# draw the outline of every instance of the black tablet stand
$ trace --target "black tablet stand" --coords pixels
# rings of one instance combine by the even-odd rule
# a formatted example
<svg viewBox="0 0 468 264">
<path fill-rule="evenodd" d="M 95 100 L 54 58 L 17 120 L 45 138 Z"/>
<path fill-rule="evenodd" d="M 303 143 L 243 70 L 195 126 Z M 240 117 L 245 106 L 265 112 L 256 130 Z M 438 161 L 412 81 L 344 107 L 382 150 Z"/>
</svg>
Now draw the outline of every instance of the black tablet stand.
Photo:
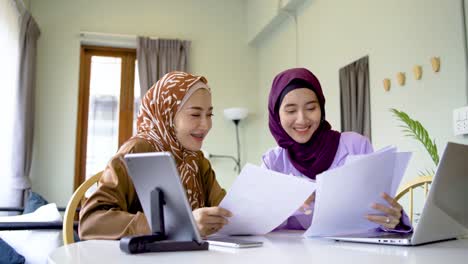
<svg viewBox="0 0 468 264">
<path fill-rule="evenodd" d="M 208 250 L 208 242 L 204 241 L 200 243 L 196 241 L 181 241 L 167 240 L 164 224 L 164 212 L 163 207 L 165 203 L 164 198 L 164 194 L 162 190 L 157 188 L 151 192 L 151 200 L 150 198 L 151 206 L 151 227 L 153 234 L 149 235 L 131 236 L 123 237 L 120 241 L 120 249 L 125 252 L 131 254 L 150 252 L 184 251 L 201 250 Z"/>
</svg>

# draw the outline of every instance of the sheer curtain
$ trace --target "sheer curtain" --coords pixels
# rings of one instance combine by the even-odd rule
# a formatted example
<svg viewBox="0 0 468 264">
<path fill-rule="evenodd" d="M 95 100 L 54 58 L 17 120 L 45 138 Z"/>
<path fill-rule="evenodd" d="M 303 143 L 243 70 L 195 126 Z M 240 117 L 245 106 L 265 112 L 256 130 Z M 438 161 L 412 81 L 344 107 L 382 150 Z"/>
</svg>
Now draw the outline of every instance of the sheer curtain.
<svg viewBox="0 0 468 264">
<path fill-rule="evenodd" d="M 15 99 L 16 104 L 14 110 L 14 128 L 12 164 L 13 174 L 14 188 L 21 190 L 29 189 L 31 186 L 29 177 L 32 160 L 33 139 L 34 131 L 35 101 L 36 71 L 37 39 L 38 40 L 40 33 L 39 27 L 29 11 L 25 9 L 20 0 L 17 0 L 18 6 L 21 11 L 19 42 L 19 63 L 18 67 L 19 75 L 19 79 L 17 85 L 17 95 Z"/>
<path fill-rule="evenodd" d="M 0 130 L 0 144 L 1 148 L 0 157 L 0 182 L 0 206 L 21 206 L 22 196 L 22 190 L 13 189 L 12 170 L 12 163 L 13 135 L 15 99 L 17 91 L 18 79 L 19 53 L 20 14 L 13 0 L 0 0 L 0 79 L 1 83 L 0 110 L 1 113 L 0 118 L 2 126 Z"/>
</svg>

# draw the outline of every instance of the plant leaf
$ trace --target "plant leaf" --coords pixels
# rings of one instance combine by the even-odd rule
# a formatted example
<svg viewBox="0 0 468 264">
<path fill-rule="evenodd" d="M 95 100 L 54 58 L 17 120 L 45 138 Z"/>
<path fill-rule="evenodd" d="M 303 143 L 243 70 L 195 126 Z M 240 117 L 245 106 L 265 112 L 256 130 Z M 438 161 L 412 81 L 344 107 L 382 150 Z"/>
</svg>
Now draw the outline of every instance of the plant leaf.
<svg viewBox="0 0 468 264">
<path fill-rule="evenodd" d="M 389 110 L 405 125 L 401 126 L 405 136 L 413 138 L 417 140 L 423 145 L 430 156 L 432 160 L 435 164 L 437 166 L 439 162 L 439 158 L 436 144 L 435 139 L 431 139 L 427 131 L 419 121 L 411 119 L 405 112 L 393 108 Z"/>
</svg>

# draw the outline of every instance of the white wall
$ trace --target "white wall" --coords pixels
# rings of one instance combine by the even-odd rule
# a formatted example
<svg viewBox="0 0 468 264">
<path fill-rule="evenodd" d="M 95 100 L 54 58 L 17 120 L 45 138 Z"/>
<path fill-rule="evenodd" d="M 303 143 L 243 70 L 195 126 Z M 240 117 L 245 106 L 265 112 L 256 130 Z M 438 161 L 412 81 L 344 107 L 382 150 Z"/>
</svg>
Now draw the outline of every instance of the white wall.
<svg viewBox="0 0 468 264">
<path fill-rule="evenodd" d="M 363 56 L 369 55 L 371 100 L 372 134 L 373 145 L 377 149 L 393 143 L 403 150 L 415 151 L 404 181 L 416 177 L 418 171 L 433 167 L 432 162 L 422 146 L 414 140 L 403 136 L 399 124 L 388 109 L 395 108 L 405 111 L 424 125 L 438 144 L 440 154 L 448 140 L 468 144 L 468 138 L 453 136 L 452 125 L 452 110 L 467 104 L 465 53 L 463 49 L 461 6 L 460 0 L 396 0 L 392 1 L 378 0 L 307 0 L 298 10 L 299 62 L 295 65 L 295 25 L 292 19 L 288 19 L 263 39 L 255 43 L 258 53 L 258 111 L 265 111 L 260 115 L 257 133 L 267 135 L 258 141 L 259 145 L 249 150 L 248 157 L 257 157 L 275 143 L 269 133 L 267 125 L 267 98 L 273 77 L 284 69 L 297 66 L 309 68 L 320 78 L 327 102 L 326 106 L 327 118 L 335 129 L 340 130 L 339 81 L 338 69 Z M 441 56 L 441 71 L 437 74 L 431 71 L 429 59 L 433 56 Z M 413 80 L 412 69 L 415 64 L 423 65 L 423 76 L 421 81 Z M 406 72 L 408 82 L 402 88 L 396 84 L 395 76 L 398 71 Z M 262 14 L 257 9 L 259 0 L 248 0 L 246 8 L 250 14 Z M 382 82 L 383 78 L 391 78 L 392 87 L 390 92 L 384 92 Z M 272 17 L 271 12 L 267 17 Z"/>
<path fill-rule="evenodd" d="M 403 136 L 398 123 L 387 109 L 393 107 L 406 111 L 425 126 L 438 143 L 440 154 L 447 140 L 468 143 L 466 138 L 452 136 L 452 109 L 467 104 L 465 66 L 459 0 L 355 0 L 351 1 L 331 0 L 304 0 L 298 11 L 299 60 L 296 66 L 295 24 L 290 17 L 249 48 L 247 41 L 276 15 L 277 7 L 293 1 L 248 0 L 244 1 L 218 0 L 190 1 L 185 0 L 157 1 L 149 0 L 125 1 L 96 0 L 66 1 L 26 1 L 42 32 L 39 42 L 37 84 L 35 144 L 32 173 L 33 188 L 50 200 L 64 205 L 72 193 L 74 171 L 79 63 L 79 31 L 88 31 L 187 39 L 192 41 L 192 72 L 206 75 L 213 89 L 215 111 L 214 126 L 203 148 L 213 153 L 235 155 L 234 125 L 223 118 L 222 109 L 234 106 L 246 106 L 252 111 L 247 120 L 241 122 L 240 128 L 243 160 L 258 164 L 263 151 L 275 145 L 268 129 L 267 98 L 272 79 L 279 72 L 290 67 L 301 66 L 309 68 L 320 77 L 327 100 L 327 118 L 337 130 L 340 124 L 338 68 L 369 54 L 373 143 L 376 149 L 392 143 L 404 150 L 416 151 L 405 180 L 416 176 L 419 169 L 431 168 L 431 161 L 418 142 Z M 222 186 L 229 187 L 235 177 L 234 164 L 228 160 L 212 160 Z M 430 56 L 440 56 L 442 62 L 441 73 L 435 74 L 430 69 Z M 412 79 L 411 69 L 416 64 L 422 64 L 424 73 L 421 81 Z M 407 73 L 407 83 L 403 88 L 395 84 L 395 75 L 399 70 Z M 383 78 L 392 78 L 392 90 L 387 93 L 382 90 Z"/>
<path fill-rule="evenodd" d="M 276 12 L 278 9 L 278 4 L 276 1 L 268 0 L 246 0 L 248 4 L 247 17 L 247 40 L 251 40 L 265 28 L 270 21 L 276 16 Z"/>
<path fill-rule="evenodd" d="M 42 33 L 38 45 L 36 120 L 35 142 L 31 177 L 34 190 L 60 205 L 65 205 L 72 193 L 74 172 L 79 66 L 79 31 L 85 31 L 186 39 L 192 41 L 191 69 L 193 73 L 206 75 L 213 90 L 213 103 L 215 108 L 214 126 L 203 147 L 213 153 L 235 155 L 235 142 L 234 125 L 223 118 L 222 109 L 234 106 L 247 106 L 254 105 L 254 98 L 245 96 L 256 82 L 254 63 L 254 49 L 245 45 L 246 29 L 243 1 L 217 0 L 191 1 L 177 0 L 165 1 L 143 0 L 134 1 L 116 0 L 95 0 L 65 1 L 43 0 L 30 2 L 29 8 L 39 25 Z M 233 162 L 228 160 L 213 160 L 213 164 L 222 185 L 228 188 L 236 175 Z M 249 126 L 247 122 L 241 125 L 241 133 Z"/>
</svg>

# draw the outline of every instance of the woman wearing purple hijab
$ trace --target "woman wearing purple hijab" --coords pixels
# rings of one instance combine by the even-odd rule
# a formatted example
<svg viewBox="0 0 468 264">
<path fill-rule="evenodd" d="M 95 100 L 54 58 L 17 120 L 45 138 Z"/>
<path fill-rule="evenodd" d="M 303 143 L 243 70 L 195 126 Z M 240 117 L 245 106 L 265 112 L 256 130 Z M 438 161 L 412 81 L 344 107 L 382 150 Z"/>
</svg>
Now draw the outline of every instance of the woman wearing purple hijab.
<svg viewBox="0 0 468 264">
<path fill-rule="evenodd" d="M 306 177 L 315 181 L 316 175 L 330 169 L 342 166 L 347 156 L 371 153 L 373 149 L 371 143 L 366 137 L 354 132 L 338 132 L 331 129 L 331 125 L 325 120 L 325 100 L 319 80 L 308 70 L 303 68 L 293 68 L 279 73 L 274 79 L 270 93 L 268 106 L 269 114 L 269 128 L 278 145 L 264 154 L 262 166 L 271 170 L 300 177 Z M 402 213 L 402 206 L 386 193 L 381 195 L 389 204 L 374 204 L 373 208 L 384 213 L 386 215 L 366 215 L 368 220 L 379 224 L 384 231 L 391 231 L 408 232 L 412 230 L 408 217 Z M 304 205 L 276 229 L 306 229 L 310 226 L 312 218 L 312 209 L 314 205 L 315 193 L 305 201 Z"/>
</svg>

